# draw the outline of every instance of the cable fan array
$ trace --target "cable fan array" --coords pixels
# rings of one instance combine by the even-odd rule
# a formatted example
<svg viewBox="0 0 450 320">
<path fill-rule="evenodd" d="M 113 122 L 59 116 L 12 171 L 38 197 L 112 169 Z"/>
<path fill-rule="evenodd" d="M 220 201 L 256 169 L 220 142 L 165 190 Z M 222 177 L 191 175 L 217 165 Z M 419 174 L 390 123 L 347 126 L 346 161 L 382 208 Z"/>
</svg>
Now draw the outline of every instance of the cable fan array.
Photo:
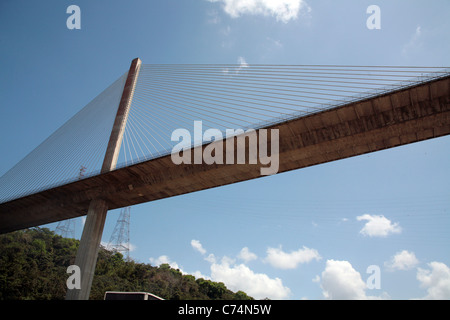
<svg viewBox="0 0 450 320">
<path fill-rule="evenodd" d="M 181 64 L 177 65 L 142 65 L 139 73 L 124 132 L 117 168 L 123 167 L 169 154 L 177 141 L 172 141 L 172 134 L 176 129 L 183 128 L 193 132 L 194 121 L 201 121 L 203 130 L 218 129 L 225 135 L 226 129 L 255 129 L 342 105 L 346 103 L 449 75 L 449 69 L 430 67 L 307 65 L 247 65 L 211 64 L 197 65 Z M 92 101 L 16 165 L 0 178 L 0 203 L 8 201 L 99 174 L 126 79 L 127 72 Z"/>
<path fill-rule="evenodd" d="M 346 103 L 415 84 L 437 77 L 448 75 L 448 70 L 432 67 L 354 66 L 322 65 L 254 65 L 242 64 L 238 65 L 219 64 L 215 65 L 142 65 L 137 83 L 124 136 L 119 166 L 126 166 L 142 161 L 168 154 L 177 142 L 171 139 L 172 132 L 180 127 L 192 132 L 194 121 L 202 121 L 203 130 L 213 128 L 221 130 L 224 134 L 226 129 L 239 129 L 258 128 L 335 107 Z"/>
<path fill-rule="evenodd" d="M 88 177 L 99 173 L 101 168 L 119 103 L 127 75 L 126 73 L 95 98 L 18 163 L 0 178 L 0 203 L 1 203 Z"/>
</svg>

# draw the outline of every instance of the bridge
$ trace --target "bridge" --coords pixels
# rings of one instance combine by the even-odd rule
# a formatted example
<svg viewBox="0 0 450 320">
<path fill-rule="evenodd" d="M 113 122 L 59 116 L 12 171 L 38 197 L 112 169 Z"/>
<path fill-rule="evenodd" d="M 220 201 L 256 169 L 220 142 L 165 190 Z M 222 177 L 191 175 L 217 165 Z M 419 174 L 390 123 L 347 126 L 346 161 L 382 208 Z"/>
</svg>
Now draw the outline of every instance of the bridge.
<svg viewBox="0 0 450 320">
<path fill-rule="evenodd" d="M 255 128 L 258 141 L 264 129 L 279 131 L 278 173 L 285 172 L 434 138 L 450 134 L 450 78 L 448 69 L 407 67 L 333 66 L 165 65 L 142 65 L 140 59 L 134 59 L 129 71 L 15 167 L 0 179 L 0 233 L 7 232 L 87 215 L 76 264 L 82 267 L 87 282 L 82 282 L 82 289 L 68 292 L 68 299 L 88 299 L 106 211 L 262 177 L 260 170 L 264 163 L 231 164 L 227 163 L 174 164 L 172 160 L 170 133 L 176 128 L 192 128 L 194 119 L 203 120 L 206 126 L 223 130 L 227 127 L 240 128 Z M 70 136 L 91 132 L 90 128 L 101 129 L 102 142 L 86 146 Z M 101 167 L 92 165 L 90 174 L 76 178 L 75 167 L 96 162 L 82 158 L 84 154 L 90 159 L 100 159 Z M 37 169 L 29 169 L 37 162 L 42 165 L 50 163 L 47 173 L 55 171 L 55 177 L 36 173 Z M 60 164 L 65 169 L 70 161 L 74 162 L 69 179 L 53 168 Z M 237 149 L 239 136 L 230 136 L 220 147 L 226 155 L 225 147 L 232 145 Z M 198 143 L 188 150 L 192 156 L 199 150 L 203 151 L 214 142 Z M 65 160 L 52 159 L 61 151 Z M 245 144 L 247 159 L 250 153 L 249 144 Z M 268 147 L 276 142 L 269 136 Z M 100 124 L 102 118 L 108 119 L 105 125 Z M 81 151 L 73 151 L 80 144 Z"/>
</svg>

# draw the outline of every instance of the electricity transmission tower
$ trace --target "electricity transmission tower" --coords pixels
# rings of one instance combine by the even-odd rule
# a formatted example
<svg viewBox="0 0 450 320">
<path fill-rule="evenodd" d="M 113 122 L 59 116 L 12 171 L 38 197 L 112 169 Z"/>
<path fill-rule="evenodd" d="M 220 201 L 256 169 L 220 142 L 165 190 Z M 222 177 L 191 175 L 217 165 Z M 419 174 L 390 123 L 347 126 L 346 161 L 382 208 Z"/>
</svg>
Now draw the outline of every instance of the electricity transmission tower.
<svg viewBox="0 0 450 320">
<path fill-rule="evenodd" d="M 125 259 L 129 261 L 130 241 L 129 229 L 130 223 L 130 206 L 122 209 L 119 217 L 116 223 L 115 227 L 108 244 L 107 249 L 110 250 L 122 253 Z"/>
<path fill-rule="evenodd" d="M 75 232 L 76 220 L 74 219 L 70 219 L 58 222 L 55 232 L 65 238 L 75 238 Z M 79 171 L 78 180 L 81 180 L 84 176 L 84 174 L 87 168 L 82 165 Z"/>
<path fill-rule="evenodd" d="M 65 238 L 75 238 L 75 219 L 70 219 L 58 222 L 55 232 Z"/>
</svg>

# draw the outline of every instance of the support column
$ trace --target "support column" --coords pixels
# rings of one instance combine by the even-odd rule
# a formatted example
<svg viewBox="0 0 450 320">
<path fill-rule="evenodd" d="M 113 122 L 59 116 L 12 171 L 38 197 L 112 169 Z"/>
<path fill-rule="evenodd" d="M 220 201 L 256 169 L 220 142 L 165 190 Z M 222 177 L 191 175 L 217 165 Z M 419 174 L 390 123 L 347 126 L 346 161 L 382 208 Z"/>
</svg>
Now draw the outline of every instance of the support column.
<svg viewBox="0 0 450 320">
<path fill-rule="evenodd" d="M 94 275 L 97 258 L 108 208 L 106 202 L 100 199 L 96 199 L 91 201 L 82 235 L 82 236 L 75 261 L 75 265 L 80 266 L 80 271 L 81 289 L 71 289 L 67 291 L 66 300 L 88 300 Z"/>
<path fill-rule="evenodd" d="M 68 289 L 66 296 L 66 300 L 88 300 L 94 275 L 99 249 L 108 208 L 107 202 L 102 199 L 93 199 L 90 204 L 77 255 L 74 263 L 80 268 L 81 284 L 81 289 Z M 106 173 L 115 169 L 117 162 L 124 131 L 128 116 L 129 110 L 141 64 L 141 60 L 137 58 L 132 61 L 123 91 L 121 99 L 113 126 L 101 171 L 101 173 Z"/>
</svg>

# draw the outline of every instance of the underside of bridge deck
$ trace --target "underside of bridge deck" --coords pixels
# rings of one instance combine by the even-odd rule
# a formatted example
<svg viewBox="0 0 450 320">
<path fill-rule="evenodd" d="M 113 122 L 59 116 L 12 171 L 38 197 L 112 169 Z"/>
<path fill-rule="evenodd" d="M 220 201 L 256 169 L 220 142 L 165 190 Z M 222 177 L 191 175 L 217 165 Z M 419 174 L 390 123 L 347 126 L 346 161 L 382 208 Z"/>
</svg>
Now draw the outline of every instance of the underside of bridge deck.
<svg viewBox="0 0 450 320">
<path fill-rule="evenodd" d="M 391 92 L 271 126 L 264 129 L 279 129 L 279 173 L 373 152 L 450 134 L 450 78 L 446 77 Z M 92 199 L 103 199 L 110 210 L 221 186 L 262 177 L 260 172 L 261 164 L 173 164 L 170 154 L 165 156 L 112 171 L 0 204 L 0 233 L 12 231 L 85 215 Z"/>
</svg>

